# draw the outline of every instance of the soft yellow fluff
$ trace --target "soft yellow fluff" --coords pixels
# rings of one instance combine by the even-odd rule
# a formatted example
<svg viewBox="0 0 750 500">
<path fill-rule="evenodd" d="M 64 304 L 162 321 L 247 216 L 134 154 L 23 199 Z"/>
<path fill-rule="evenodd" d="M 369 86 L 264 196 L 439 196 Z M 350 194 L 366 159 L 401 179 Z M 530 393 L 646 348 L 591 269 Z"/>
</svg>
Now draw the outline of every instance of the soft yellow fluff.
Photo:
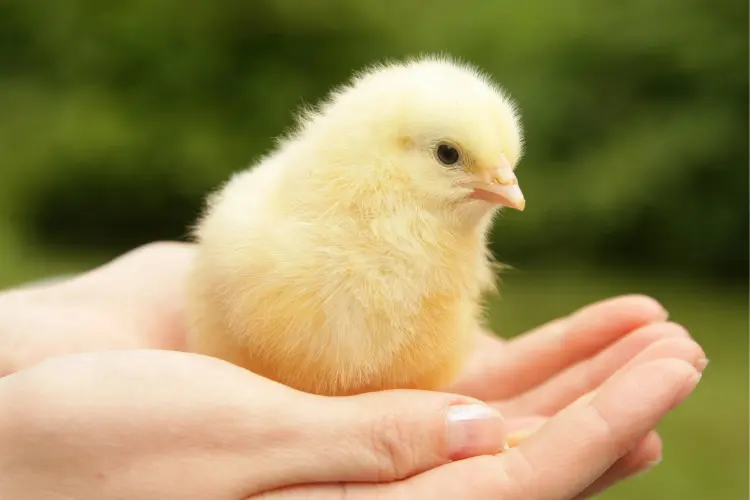
<svg viewBox="0 0 750 500">
<path fill-rule="evenodd" d="M 391 388 L 437 389 L 450 381 L 464 361 L 481 317 L 481 293 L 493 285 L 494 274 L 485 239 L 496 206 L 466 196 L 470 191 L 460 184 L 489 169 L 502 154 L 515 166 L 522 152 L 522 133 L 514 106 L 502 91 L 472 67 L 441 57 L 429 57 L 370 68 L 333 93 L 316 109 L 306 109 L 296 128 L 253 168 L 238 173 L 209 198 L 208 208 L 195 229 L 199 252 L 189 284 L 190 349 L 224 359 L 300 390 L 327 395 L 342 395 Z M 439 163 L 433 151 L 441 140 L 457 146 L 462 162 L 451 169 Z"/>
</svg>

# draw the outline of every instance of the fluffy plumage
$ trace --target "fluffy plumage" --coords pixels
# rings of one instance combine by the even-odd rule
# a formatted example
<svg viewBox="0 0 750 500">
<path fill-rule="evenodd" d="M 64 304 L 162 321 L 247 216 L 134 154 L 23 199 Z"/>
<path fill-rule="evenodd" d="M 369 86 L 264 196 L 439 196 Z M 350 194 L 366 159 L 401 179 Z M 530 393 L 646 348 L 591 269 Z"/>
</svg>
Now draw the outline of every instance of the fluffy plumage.
<svg viewBox="0 0 750 500">
<path fill-rule="evenodd" d="M 498 205 L 523 209 L 524 201 L 512 171 L 522 154 L 522 133 L 515 107 L 504 92 L 476 69 L 445 58 L 428 57 L 369 68 L 335 91 L 317 107 L 304 110 L 295 129 L 279 141 L 277 148 L 252 168 L 236 174 L 208 199 L 208 205 L 195 230 L 199 251 L 189 283 L 190 348 L 194 351 L 218 357 L 300 390 L 327 395 L 342 395 L 392 388 L 436 389 L 450 382 L 466 358 L 481 317 L 481 295 L 495 283 L 492 262 L 486 247 L 486 235 Z"/>
</svg>

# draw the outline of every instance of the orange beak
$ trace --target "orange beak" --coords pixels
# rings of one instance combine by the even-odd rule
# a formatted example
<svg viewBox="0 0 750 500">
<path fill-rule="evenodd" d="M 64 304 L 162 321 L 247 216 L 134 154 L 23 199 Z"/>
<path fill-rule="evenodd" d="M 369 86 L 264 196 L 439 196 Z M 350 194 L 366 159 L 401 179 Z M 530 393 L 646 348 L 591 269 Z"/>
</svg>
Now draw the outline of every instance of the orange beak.
<svg viewBox="0 0 750 500">
<path fill-rule="evenodd" d="M 505 157 L 501 156 L 500 163 L 489 171 L 484 173 L 483 179 L 468 183 L 464 186 L 474 189 L 470 196 L 475 199 L 483 200 L 493 204 L 512 208 L 521 211 L 525 209 L 525 199 L 519 186 L 517 178 L 511 166 Z"/>
</svg>

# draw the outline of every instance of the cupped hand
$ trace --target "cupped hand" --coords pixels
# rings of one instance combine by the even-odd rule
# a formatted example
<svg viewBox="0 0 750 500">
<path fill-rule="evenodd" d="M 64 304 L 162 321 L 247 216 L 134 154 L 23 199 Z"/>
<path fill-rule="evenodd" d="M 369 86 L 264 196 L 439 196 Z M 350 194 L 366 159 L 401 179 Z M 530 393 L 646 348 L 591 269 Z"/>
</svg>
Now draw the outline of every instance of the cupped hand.
<svg viewBox="0 0 750 500">
<path fill-rule="evenodd" d="M 641 362 L 662 358 L 678 357 L 689 362 L 700 372 L 707 366 L 707 360 L 704 352 L 683 327 L 667 320 L 668 314 L 658 302 L 646 296 L 632 295 L 610 299 L 587 306 L 565 318 L 558 319 L 508 341 L 486 332 L 479 332 L 473 357 L 459 380 L 446 389 L 489 401 L 514 423 L 508 429 L 515 435 L 523 436 L 541 427 L 548 418 L 564 409 L 583 396 L 591 394 L 617 372 Z M 652 430 L 597 483 L 598 488 L 608 487 L 625 478 L 648 470 L 661 461 L 662 443 L 657 431 Z"/>
<path fill-rule="evenodd" d="M 401 480 L 454 461 L 473 456 L 498 453 L 503 449 L 504 422 L 499 414 L 486 405 L 466 397 L 433 392 L 399 391 L 376 393 L 353 398 L 328 398 L 301 393 L 222 361 L 200 355 L 162 350 L 125 350 L 70 355 L 52 359 L 0 379 L 0 498 L 35 499 L 69 498 L 99 500 L 119 498 L 239 500 L 293 485 L 356 483 L 381 483 Z"/>
<path fill-rule="evenodd" d="M 387 391 L 344 398 L 328 398 L 299 392 L 222 361 L 194 354 L 157 350 L 124 350 L 70 355 L 52 359 L 0 379 L 0 497 L 45 499 L 60 498 L 92 499 L 123 498 L 182 500 L 210 498 L 220 500 L 313 498 L 323 500 L 500 498 L 507 499 L 569 499 L 586 493 L 607 477 L 607 470 L 631 449 L 664 415 L 692 392 L 700 375 L 687 361 L 678 358 L 644 361 L 616 374 L 592 394 L 562 411 L 519 447 L 497 454 L 503 448 L 504 420 L 487 406 L 463 396 L 424 391 Z"/>
<path fill-rule="evenodd" d="M 371 500 L 385 498 L 402 500 L 418 498 L 443 499 L 563 500 L 586 498 L 610 485 L 612 472 L 618 462 L 624 459 L 667 413 L 682 402 L 695 388 L 701 375 L 689 362 L 680 358 L 662 358 L 648 361 L 642 360 L 618 372 L 593 392 L 570 405 L 547 421 L 545 425 L 518 446 L 497 455 L 474 457 L 444 465 L 404 480 L 378 485 L 347 484 L 304 486 L 283 489 L 261 496 L 266 500 L 281 500 L 303 498 L 321 500 Z"/>
<path fill-rule="evenodd" d="M 643 362 L 664 358 L 680 358 L 691 364 L 700 372 L 706 365 L 705 354 L 681 326 L 666 321 L 666 311 L 651 298 L 639 296 L 624 296 L 591 305 L 565 318 L 559 319 L 510 341 L 503 341 L 489 334 L 478 335 L 475 353 L 462 377 L 445 391 L 463 394 L 488 401 L 507 417 L 506 427 L 512 431 L 535 429 L 582 397 L 591 395 L 615 374 Z M 174 243 L 156 243 L 137 249 L 97 269 L 60 283 L 17 290 L 0 295 L 0 345 L 13 347 L 0 350 L 0 375 L 22 369 L 49 358 L 77 352 L 125 349 L 184 349 L 185 329 L 182 314 L 182 291 L 186 272 L 193 255 L 193 246 Z M 661 440 L 652 428 L 590 488 L 601 489 L 653 465 L 661 458 Z"/>
<path fill-rule="evenodd" d="M 186 328 L 183 318 L 184 284 L 194 253 L 192 245 L 159 241 L 140 247 L 106 264 L 76 276 L 58 281 L 13 289 L 0 293 L 0 376 L 28 367 L 49 358 L 73 353 L 106 350 L 129 349 L 155 349 L 184 350 L 186 341 Z"/>
</svg>

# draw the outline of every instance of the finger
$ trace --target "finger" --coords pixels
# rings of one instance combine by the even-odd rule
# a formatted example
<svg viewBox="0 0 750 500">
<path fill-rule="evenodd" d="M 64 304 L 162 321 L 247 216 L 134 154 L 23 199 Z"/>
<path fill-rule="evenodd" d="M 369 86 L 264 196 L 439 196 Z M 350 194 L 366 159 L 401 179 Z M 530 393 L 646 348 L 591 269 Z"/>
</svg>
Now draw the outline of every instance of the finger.
<svg viewBox="0 0 750 500">
<path fill-rule="evenodd" d="M 477 355 L 483 357 L 470 365 L 475 367 L 450 390 L 485 400 L 503 399 L 526 391 L 545 381 L 567 367 L 588 358 L 639 327 L 667 319 L 667 313 L 657 301 L 646 296 L 630 295 L 610 299 L 587 306 L 566 318 L 556 320 L 523 335 L 494 349 L 483 346 L 484 353 Z"/>
<path fill-rule="evenodd" d="M 585 307 L 573 314 L 560 325 L 554 322 L 522 336 L 508 345 L 508 356 L 520 367 L 536 366 L 532 377 L 524 377 L 525 390 L 549 378 L 564 368 L 589 357 L 636 329 L 647 324 L 665 320 L 668 315 L 661 305 L 652 298 L 636 295 L 619 297 L 599 302 Z"/>
<path fill-rule="evenodd" d="M 618 460 L 609 470 L 584 492 L 583 498 L 593 495 L 610 487 L 616 483 L 626 478 L 649 470 L 661 461 L 662 442 L 657 432 L 652 430 L 636 445 L 634 449 Z M 537 431 L 549 420 L 543 417 L 529 417 L 507 421 L 508 434 L 506 439 L 509 446 L 513 447 L 518 445 Z"/>
<path fill-rule="evenodd" d="M 504 447 L 505 424 L 501 416 L 485 404 L 466 397 L 427 391 L 390 391 L 346 398 L 327 398 L 299 392 L 220 360 L 204 356 L 169 351 L 147 350 L 74 355 L 45 362 L 0 380 L 0 404 L 23 416 L 13 422 L 25 431 L 1 434 L 13 436 L 16 450 L 27 448 L 43 435 L 51 452 L 36 449 L 54 466 L 48 477 L 51 481 L 64 476 L 83 482 L 94 492 L 103 487 L 90 472 L 94 468 L 114 481 L 135 477 L 146 469 L 160 470 L 164 476 L 185 474 L 179 488 L 193 489 L 196 496 L 209 491 L 235 491 L 237 498 L 290 485 L 335 482 L 375 482 L 401 479 L 449 462 L 478 455 L 499 453 Z M 120 462 L 95 463 L 95 457 L 116 453 Z M 156 482 L 151 488 L 164 487 L 166 481 Z M 81 414 L 92 417 L 82 426 Z M 23 459 L 14 466 L 23 471 Z"/>
<path fill-rule="evenodd" d="M 629 453 L 616 462 L 612 467 L 580 495 L 577 499 L 588 498 L 608 488 L 626 478 L 651 468 L 661 458 L 661 440 L 656 432 L 652 431 Z M 310 500 L 364 500 L 385 498 L 383 490 L 379 485 L 367 484 L 354 484 L 341 483 L 322 485 L 307 485 L 281 489 L 252 497 L 255 500 L 290 500 L 302 498 Z M 509 430 L 516 428 L 525 428 L 530 425 L 539 425 L 542 417 L 508 422 Z M 392 500 L 413 498 L 408 496 L 408 488 L 402 487 L 390 488 L 387 498 Z M 453 499 L 448 496 L 432 497 L 436 500 L 440 498 Z"/>
<path fill-rule="evenodd" d="M 522 441 L 526 439 L 544 425 L 548 419 L 541 416 L 524 416 L 526 417 L 517 418 L 507 421 L 506 426 L 507 431 L 506 438 L 506 448 L 518 446 Z"/>
<path fill-rule="evenodd" d="M 678 324 L 662 322 L 645 326 L 626 336 L 593 357 L 568 368 L 556 376 L 529 391 L 495 406 L 508 418 L 528 414 L 553 415 L 582 395 L 595 389 L 616 372 L 632 361 L 636 362 L 661 357 L 672 357 L 686 360 L 698 368 L 705 358 L 705 354 L 699 345 L 691 340 L 686 330 Z"/>
<path fill-rule="evenodd" d="M 551 484 L 559 481 L 558 494 L 563 488 L 571 496 L 582 490 L 603 474 L 619 459 L 632 450 L 639 440 L 655 427 L 661 418 L 690 394 L 698 383 L 700 375 L 693 366 L 680 359 L 660 359 L 635 366 L 626 373 L 605 383 L 591 401 L 569 407 L 552 419 L 534 435 L 517 448 L 510 450 L 505 459 L 518 468 L 526 462 Z M 564 470 L 564 464 L 576 464 L 574 470 Z M 571 482 L 564 484 L 571 473 L 577 477 Z M 508 474 L 514 476 L 512 467 Z"/>
<path fill-rule="evenodd" d="M 329 482 L 387 482 L 405 478 L 453 461 L 484 454 L 494 454 L 503 450 L 505 442 L 505 422 L 501 415 L 486 404 L 465 397 L 439 393 L 402 390 L 374 393 L 346 398 L 313 398 L 307 407 L 294 409 L 296 414 L 307 415 L 296 425 L 295 452 L 284 458 L 284 485 Z M 278 487 L 283 484 L 267 484 L 263 489 Z"/>
<path fill-rule="evenodd" d="M 339 483 L 335 484 L 306 485 L 287 487 L 280 489 L 266 492 L 250 497 L 245 500 L 298 500 L 302 499 L 307 500 L 367 500 L 381 498 L 376 496 L 378 493 L 377 487 L 373 485 L 352 485 L 345 483 Z"/>
<path fill-rule="evenodd" d="M 591 401 L 569 407 L 553 418 L 535 434 L 522 444 L 499 455 L 477 457 L 443 466 L 402 482 L 398 488 L 407 487 L 412 498 L 500 498 L 511 500 L 530 498 L 541 499 L 571 498 L 583 491 L 637 444 L 658 422 L 661 418 L 690 394 L 697 384 L 700 375 L 691 365 L 682 360 L 661 359 L 636 366 L 624 376 L 611 379 Z"/>
<path fill-rule="evenodd" d="M 535 416 L 527 416 L 511 419 L 506 421 L 506 430 L 508 434 L 519 433 L 524 433 L 534 429 L 538 429 L 542 425 L 548 421 L 548 417 L 533 415 Z"/>
<path fill-rule="evenodd" d="M 679 339 L 667 339 L 651 346 L 636 356 L 610 377 L 610 379 L 616 379 L 624 376 L 637 365 L 650 361 L 669 358 L 680 359 L 691 363 L 701 374 L 707 365 L 707 360 L 701 347 L 691 340 Z M 579 397 L 576 402 L 581 401 L 591 401 L 596 395 L 601 388 L 595 388 L 595 389 Z"/>
<path fill-rule="evenodd" d="M 599 478 L 590 486 L 583 491 L 576 499 L 582 499 L 589 498 L 613 486 L 617 483 L 629 477 L 651 470 L 654 466 L 660 462 L 662 454 L 662 441 L 656 431 L 652 431 L 647 434 L 645 438 L 638 443 L 634 449 L 614 463 L 612 467 Z"/>
<path fill-rule="evenodd" d="M 131 330 L 141 332 L 144 341 L 150 348 L 176 350 L 185 350 L 184 295 L 185 281 L 195 254 L 195 244 L 165 241 L 146 244 L 119 257 L 102 266 L 82 275 L 79 280 L 73 280 L 70 284 L 82 289 L 84 294 L 90 295 L 93 290 L 113 309 L 113 315 L 118 316 L 122 322 L 132 322 Z"/>
<path fill-rule="evenodd" d="M 44 359 L 75 353 L 115 349 L 155 349 L 184 350 L 185 329 L 183 314 L 183 293 L 185 276 L 194 253 L 193 246 L 188 244 L 161 242 L 144 245 L 99 267 L 61 282 L 27 290 L 19 290 L 4 298 L 1 312 L 10 331 L 4 332 L 17 347 L 14 353 L 16 369 L 30 366 Z"/>
</svg>

